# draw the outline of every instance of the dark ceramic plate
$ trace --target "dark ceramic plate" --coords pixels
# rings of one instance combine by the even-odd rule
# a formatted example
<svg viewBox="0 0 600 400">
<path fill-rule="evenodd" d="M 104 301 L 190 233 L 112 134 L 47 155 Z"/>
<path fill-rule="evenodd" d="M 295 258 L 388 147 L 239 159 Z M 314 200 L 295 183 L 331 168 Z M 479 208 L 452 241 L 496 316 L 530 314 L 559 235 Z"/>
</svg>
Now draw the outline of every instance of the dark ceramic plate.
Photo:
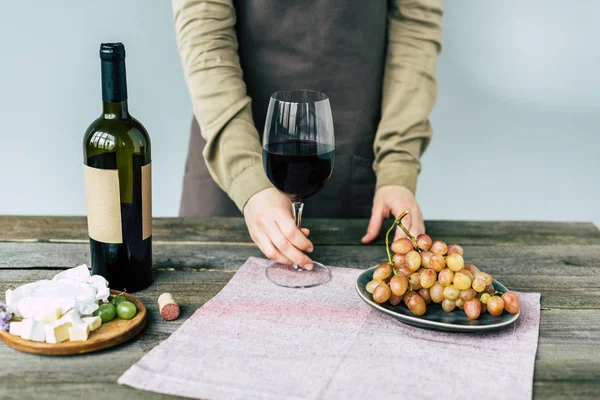
<svg viewBox="0 0 600 400">
<path fill-rule="evenodd" d="M 382 304 L 378 304 L 373 301 L 371 294 L 366 291 L 365 287 L 368 282 L 372 280 L 372 275 L 377 266 L 375 266 L 366 270 L 359 275 L 356 284 L 356 291 L 363 300 L 372 307 L 406 324 L 425 329 L 449 332 L 483 332 L 501 329 L 512 325 L 519 317 L 520 313 L 513 315 L 504 311 L 500 316 L 495 317 L 486 312 L 476 320 L 470 320 L 463 311 L 457 309 L 449 313 L 443 311 L 440 304 L 431 303 L 427 306 L 427 310 L 425 314 L 421 316 L 416 316 L 405 306 L 403 302 L 398 306 L 394 306 L 388 303 Z M 503 292 L 509 291 L 506 287 L 494 279 L 493 284 L 496 290 Z"/>
</svg>

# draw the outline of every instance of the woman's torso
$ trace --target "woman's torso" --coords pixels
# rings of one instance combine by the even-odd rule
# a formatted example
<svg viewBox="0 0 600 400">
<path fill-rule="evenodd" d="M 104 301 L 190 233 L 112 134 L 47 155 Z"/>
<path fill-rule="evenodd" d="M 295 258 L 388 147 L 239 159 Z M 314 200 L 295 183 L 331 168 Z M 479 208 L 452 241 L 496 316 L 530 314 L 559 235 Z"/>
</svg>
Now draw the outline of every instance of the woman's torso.
<svg viewBox="0 0 600 400">
<path fill-rule="evenodd" d="M 375 185 L 375 176 L 372 170 L 374 137 L 380 117 L 381 91 L 386 43 L 387 2 L 383 0 L 365 2 L 361 0 L 297 0 L 293 2 L 270 0 L 235 0 L 240 61 L 248 94 L 251 98 L 254 123 L 262 136 L 270 95 L 278 90 L 299 89 L 313 89 L 326 93 L 330 99 L 335 127 L 336 155 L 333 176 L 322 191 L 306 201 L 305 215 L 309 217 L 369 217 Z M 211 204 L 220 199 L 215 193 L 207 193 L 219 188 L 214 183 L 214 188 L 204 181 L 203 188 L 194 191 L 185 187 L 181 215 L 198 214 L 240 215 L 232 202 L 226 206 Z M 186 174 L 193 168 L 206 168 L 203 162 L 191 158 L 201 157 L 203 142 L 196 127 L 191 139 Z M 207 213 L 191 213 L 184 210 L 187 197 L 196 196 L 192 203 L 203 209 L 202 202 Z"/>
</svg>

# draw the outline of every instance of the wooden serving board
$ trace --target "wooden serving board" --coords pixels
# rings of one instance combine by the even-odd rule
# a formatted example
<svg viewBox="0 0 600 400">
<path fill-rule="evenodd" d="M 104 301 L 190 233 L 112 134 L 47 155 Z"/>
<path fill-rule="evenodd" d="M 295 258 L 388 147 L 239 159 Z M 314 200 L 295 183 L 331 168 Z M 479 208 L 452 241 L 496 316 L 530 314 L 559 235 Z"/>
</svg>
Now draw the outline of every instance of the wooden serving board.
<svg viewBox="0 0 600 400">
<path fill-rule="evenodd" d="M 0 339 L 13 348 L 20 351 L 37 354 L 48 355 L 71 355 L 88 353 L 113 347 L 129 340 L 139 334 L 146 325 L 147 317 L 146 309 L 142 302 L 136 297 L 132 295 L 111 290 L 111 294 L 115 295 L 122 294 L 137 306 L 137 313 L 135 317 L 129 320 L 124 320 L 117 317 L 109 322 L 103 323 L 101 327 L 90 333 L 89 337 L 87 341 L 78 341 L 72 342 L 68 340 L 59 344 L 42 343 L 23 339 L 4 331 L 0 331 Z"/>
</svg>

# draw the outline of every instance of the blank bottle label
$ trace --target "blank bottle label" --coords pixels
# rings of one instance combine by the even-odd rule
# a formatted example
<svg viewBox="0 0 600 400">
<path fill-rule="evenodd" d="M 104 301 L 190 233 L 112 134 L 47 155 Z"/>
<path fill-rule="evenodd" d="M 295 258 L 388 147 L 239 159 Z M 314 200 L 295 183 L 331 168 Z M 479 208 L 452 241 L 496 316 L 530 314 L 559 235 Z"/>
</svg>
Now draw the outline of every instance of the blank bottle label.
<svg viewBox="0 0 600 400">
<path fill-rule="evenodd" d="M 94 168 L 84 165 L 84 175 L 86 198 L 88 227 L 89 237 L 99 242 L 108 243 L 123 243 L 120 203 L 120 192 L 119 185 L 118 170 L 100 169 Z"/>
<path fill-rule="evenodd" d="M 143 240 L 149 238 L 152 234 L 152 199 L 151 166 L 151 162 L 149 164 L 142 166 L 141 170 L 142 184 L 142 224 Z"/>
</svg>

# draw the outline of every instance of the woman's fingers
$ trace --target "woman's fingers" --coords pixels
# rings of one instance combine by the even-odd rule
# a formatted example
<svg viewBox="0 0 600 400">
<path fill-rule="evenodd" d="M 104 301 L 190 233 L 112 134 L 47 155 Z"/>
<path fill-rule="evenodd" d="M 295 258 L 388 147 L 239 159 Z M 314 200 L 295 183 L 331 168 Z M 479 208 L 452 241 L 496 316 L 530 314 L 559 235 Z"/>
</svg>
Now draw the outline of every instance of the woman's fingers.
<svg viewBox="0 0 600 400">
<path fill-rule="evenodd" d="M 297 227 L 293 219 L 289 218 L 279 218 L 276 222 L 280 230 L 288 241 L 298 249 L 303 250 L 309 252 L 313 252 L 313 245 L 310 240 L 308 240 L 305 234 L 299 229 Z"/>
<path fill-rule="evenodd" d="M 266 232 L 270 240 L 277 250 L 294 263 L 308 270 L 313 268 L 312 260 L 289 241 L 275 222 L 272 222 L 265 225 Z"/>
<path fill-rule="evenodd" d="M 378 237 L 381 229 L 384 217 L 383 215 L 383 211 L 379 204 L 375 203 L 373 207 L 372 214 L 371 218 L 368 225 L 366 233 L 360 241 L 365 244 L 371 242 Z"/>
<path fill-rule="evenodd" d="M 253 239 L 265 256 L 271 260 L 283 264 L 292 264 L 292 261 L 281 253 L 272 243 L 268 236 L 264 233 L 261 232 L 253 236 Z"/>
</svg>

